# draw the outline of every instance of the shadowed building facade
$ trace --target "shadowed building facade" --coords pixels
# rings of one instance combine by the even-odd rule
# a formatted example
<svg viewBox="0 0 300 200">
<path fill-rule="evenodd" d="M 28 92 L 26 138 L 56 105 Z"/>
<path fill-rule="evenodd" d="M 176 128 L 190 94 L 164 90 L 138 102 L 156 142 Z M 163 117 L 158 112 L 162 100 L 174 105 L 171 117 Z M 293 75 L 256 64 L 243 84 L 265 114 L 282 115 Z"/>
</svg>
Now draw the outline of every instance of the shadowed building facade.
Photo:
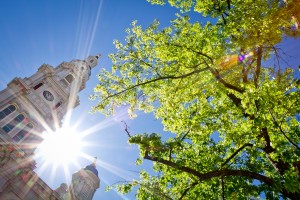
<svg viewBox="0 0 300 200">
<path fill-rule="evenodd" d="M 96 168 L 96 160 L 95 162 L 83 168 L 76 172 L 72 175 L 72 181 L 69 187 L 66 183 L 62 183 L 55 191 L 59 196 L 61 199 L 66 200 L 92 200 L 95 193 L 98 188 L 99 188 L 100 184 L 100 180 L 98 176 L 98 171 Z"/>
<path fill-rule="evenodd" d="M 41 180 L 33 170 L 36 168 L 33 155 L 37 145 L 41 143 L 43 131 L 53 131 L 60 127 L 64 116 L 69 110 L 79 105 L 78 93 L 85 88 L 86 83 L 89 79 L 91 73 L 91 69 L 97 65 L 100 55 L 95 56 L 90 56 L 84 60 L 73 60 L 69 62 L 63 62 L 55 68 L 47 64 L 40 66 L 37 72 L 28 78 L 16 78 L 11 81 L 4 90 L 0 91 L 0 199 L 14 200 L 23 199 L 33 200 L 36 199 L 63 199 L 58 192 L 54 191 L 45 183 Z"/>
<path fill-rule="evenodd" d="M 99 188 L 100 184 L 100 180 L 98 176 L 98 172 L 96 168 L 96 162 L 93 163 L 80 170 L 72 175 L 72 182 L 69 188 L 69 191 L 72 197 L 72 199 L 81 200 L 92 200 L 93 197 L 96 190 Z"/>
</svg>

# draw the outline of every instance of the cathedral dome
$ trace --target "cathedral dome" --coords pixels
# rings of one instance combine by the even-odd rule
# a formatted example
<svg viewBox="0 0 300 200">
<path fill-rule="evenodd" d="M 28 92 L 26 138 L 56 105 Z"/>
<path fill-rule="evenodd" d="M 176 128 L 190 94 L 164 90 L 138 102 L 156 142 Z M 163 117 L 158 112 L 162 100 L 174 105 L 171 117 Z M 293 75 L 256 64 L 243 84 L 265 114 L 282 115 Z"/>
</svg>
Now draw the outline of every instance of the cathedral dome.
<svg viewBox="0 0 300 200">
<path fill-rule="evenodd" d="M 98 169 L 97 171 L 96 167 L 94 163 L 92 164 L 91 164 L 85 167 L 84 170 L 88 170 L 92 172 L 98 177 Z"/>
</svg>

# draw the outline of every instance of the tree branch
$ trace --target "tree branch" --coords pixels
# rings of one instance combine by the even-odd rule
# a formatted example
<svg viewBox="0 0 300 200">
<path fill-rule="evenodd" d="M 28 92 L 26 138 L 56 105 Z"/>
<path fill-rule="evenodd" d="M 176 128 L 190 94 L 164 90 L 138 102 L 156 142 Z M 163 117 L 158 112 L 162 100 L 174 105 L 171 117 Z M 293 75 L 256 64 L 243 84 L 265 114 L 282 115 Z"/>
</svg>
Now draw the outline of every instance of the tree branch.
<svg viewBox="0 0 300 200">
<path fill-rule="evenodd" d="M 145 189 L 144 190 L 148 191 L 146 192 L 150 192 L 150 193 L 163 199 L 172 200 L 174 199 L 171 198 L 166 194 L 162 191 L 161 190 L 159 187 L 152 186 L 148 184 L 140 184 L 142 183 L 138 184 Z"/>
<path fill-rule="evenodd" d="M 289 168 L 289 165 L 285 163 L 282 159 L 278 158 L 278 161 L 273 160 L 270 155 L 270 153 L 274 152 L 275 150 L 271 145 L 270 136 L 269 138 L 268 129 L 265 127 L 261 129 L 261 135 L 264 139 L 266 143 L 265 147 L 262 149 L 266 154 L 267 158 L 268 158 L 272 165 L 275 169 L 276 170 L 282 175 L 283 175 L 285 171 Z"/>
<path fill-rule="evenodd" d="M 202 72 L 209 69 L 209 67 L 206 67 L 202 69 L 195 70 L 189 73 L 181 75 L 182 76 L 171 76 L 159 77 L 151 80 L 136 84 L 121 91 L 107 96 L 107 97 L 102 100 L 103 101 L 104 101 L 110 98 L 118 95 L 123 93 L 140 86 L 149 84 L 150 83 L 162 80 L 169 79 L 178 79 L 185 78 L 192 75 L 197 73 Z"/>
<path fill-rule="evenodd" d="M 237 97 L 233 94 L 232 93 L 228 93 L 227 96 L 232 100 L 236 107 L 240 107 L 241 103 L 241 99 Z"/>
<path fill-rule="evenodd" d="M 140 58 L 135 54 L 132 55 L 139 61 L 137 62 L 140 62 L 146 65 L 152 69 L 156 72 L 158 76 L 161 76 L 159 72 L 156 70 L 158 69 L 156 69 L 150 64 L 146 62 L 142 59 Z"/>
<path fill-rule="evenodd" d="M 203 53 L 199 51 L 197 51 L 191 48 L 177 44 L 171 44 L 171 45 L 182 48 L 186 48 L 186 49 L 198 54 L 203 56 L 209 59 L 212 64 L 213 64 L 213 59 L 209 56 L 208 55 Z"/>
<path fill-rule="evenodd" d="M 254 79 L 254 83 L 256 88 L 258 87 L 258 81 L 260 73 L 262 58 L 262 46 L 259 46 L 257 52 L 257 63 L 255 71 Z"/>
<path fill-rule="evenodd" d="M 263 151 L 267 153 L 268 154 L 274 152 L 275 150 L 271 145 L 271 143 L 267 128 L 265 127 L 260 130 L 261 132 L 260 137 L 261 135 L 264 139 L 266 143 L 266 145 L 263 149 Z"/>
<path fill-rule="evenodd" d="M 224 176 L 221 177 L 222 191 L 222 200 L 225 200 L 225 194 L 224 181 Z"/>
<path fill-rule="evenodd" d="M 164 159 L 161 159 L 154 157 L 149 156 L 146 151 L 146 154 L 144 158 L 150 160 L 158 162 L 174 168 L 194 175 L 199 178 L 200 181 L 202 181 L 210 179 L 216 177 L 234 176 L 238 176 L 255 179 L 268 185 L 272 187 L 274 183 L 274 180 L 266 176 L 253 172 L 246 170 L 234 170 L 226 169 L 209 172 L 204 174 L 200 173 L 199 172 L 188 167 L 179 166 L 172 162 L 166 163 Z M 297 200 L 300 198 L 298 198 L 300 194 L 299 192 L 288 192 L 285 188 L 281 188 L 281 193 L 285 196 L 293 200 Z"/>
<path fill-rule="evenodd" d="M 189 167 L 181 166 L 180 166 L 175 163 L 171 161 L 165 160 L 161 158 L 149 156 L 149 154 L 147 150 L 145 153 L 144 159 L 145 159 L 157 162 L 182 171 L 193 175 L 197 177 L 201 181 L 208 180 L 215 177 L 226 176 L 240 176 L 244 177 L 258 180 L 270 186 L 274 185 L 274 180 L 270 178 L 260 174 L 253 172 L 245 170 L 237 170 L 225 169 L 213 171 L 205 173 L 201 173 Z"/>
<path fill-rule="evenodd" d="M 169 153 L 169 161 L 171 161 L 172 157 L 172 148 L 170 146 Z"/>
<path fill-rule="evenodd" d="M 254 64 L 254 59 L 250 59 L 252 60 L 248 63 L 248 67 L 246 68 L 243 64 L 242 72 L 243 78 L 243 82 L 246 83 L 248 82 L 248 76 L 249 72 L 252 67 L 253 62 Z"/>
<path fill-rule="evenodd" d="M 281 159 L 278 159 L 278 161 L 273 160 L 269 154 L 266 154 L 266 155 L 269 160 L 271 164 L 277 172 L 279 172 L 280 175 L 284 175 L 284 173 L 289 167 L 290 166 Z"/>
<path fill-rule="evenodd" d="M 225 165 L 234 157 L 241 151 L 246 147 L 249 146 L 249 147 L 253 147 L 253 144 L 247 143 L 245 144 L 235 151 L 230 157 L 225 160 L 225 162 L 220 166 L 223 167 Z"/>
<path fill-rule="evenodd" d="M 281 124 L 280 126 L 270 110 L 269 108 L 268 110 L 269 112 L 273 120 L 273 121 L 275 124 L 279 129 L 282 134 L 283 134 L 287 141 L 291 143 L 296 149 L 300 151 L 300 149 L 297 144 L 292 141 L 285 133 L 282 129 L 281 126 Z"/>
<path fill-rule="evenodd" d="M 237 107 L 242 109 L 242 110 L 244 117 L 249 117 L 252 121 L 254 118 L 254 116 L 247 113 L 245 111 L 242 107 L 240 107 L 241 103 L 241 99 L 237 97 L 233 94 L 232 93 L 228 93 L 227 95 L 233 102 L 236 106 Z"/>
<path fill-rule="evenodd" d="M 285 117 L 286 117 L 288 112 L 290 112 L 290 110 L 291 110 L 294 103 L 298 102 L 298 100 L 295 100 L 295 101 L 291 103 L 291 104 L 287 109 L 287 111 L 281 116 L 283 116 L 282 119 L 278 124 L 280 127 L 281 125 L 285 119 Z M 269 111 L 270 113 L 270 110 Z"/>
<path fill-rule="evenodd" d="M 199 183 L 200 182 L 194 182 L 194 183 L 184 190 L 184 191 L 181 196 L 178 200 L 182 200 L 185 195 L 186 195 L 188 191 Z"/>
<path fill-rule="evenodd" d="M 222 83 L 225 87 L 233 90 L 238 92 L 242 94 L 243 92 L 244 94 L 244 89 L 239 88 L 231 84 L 226 82 L 221 76 L 219 73 L 219 71 L 215 69 L 209 67 L 210 72 L 214 75 L 217 80 Z"/>
<path fill-rule="evenodd" d="M 124 123 L 124 124 L 125 131 L 130 139 L 131 135 L 128 129 L 128 126 L 126 122 L 124 121 L 120 121 Z"/>
<path fill-rule="evenodd" d="M 189 129 L 180 140 L 183 141 L 189 133 L 191 129 Z"/>
<path fill-rule="evenodd" d="M 223 21 L 225 26 L 227 24 L 226 20 L 223 14 L 222 15 L 221 14 L 222 18 Z"/>
<path fill-rule="evenodd" d="M 230 0 L 226 0 L 228 9 L 230 10 L 231 9 Z"/>
</svg>

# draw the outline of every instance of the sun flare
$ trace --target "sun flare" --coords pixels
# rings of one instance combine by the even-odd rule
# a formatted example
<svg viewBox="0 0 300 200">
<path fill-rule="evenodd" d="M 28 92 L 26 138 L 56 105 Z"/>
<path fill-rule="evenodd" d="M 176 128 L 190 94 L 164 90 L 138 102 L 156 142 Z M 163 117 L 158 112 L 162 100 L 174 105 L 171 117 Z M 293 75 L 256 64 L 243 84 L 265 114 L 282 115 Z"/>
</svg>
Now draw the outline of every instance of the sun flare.
<svg viewBox="0 0 300 200">
<path fill-rule="evenodd" d="M 44 138 L 43 142 L 39 145 L 39 156 L 49 164 L 56 166 L 62 165 L 67 166 L 70 164 L 75 163 L 81 154 L 82 154 L 83 140 L 82 136 L 78 133 L 77 133 L 75 129 L 65 127 L 60 129 L 55 132 L 44 132 Z"/>
</svg>

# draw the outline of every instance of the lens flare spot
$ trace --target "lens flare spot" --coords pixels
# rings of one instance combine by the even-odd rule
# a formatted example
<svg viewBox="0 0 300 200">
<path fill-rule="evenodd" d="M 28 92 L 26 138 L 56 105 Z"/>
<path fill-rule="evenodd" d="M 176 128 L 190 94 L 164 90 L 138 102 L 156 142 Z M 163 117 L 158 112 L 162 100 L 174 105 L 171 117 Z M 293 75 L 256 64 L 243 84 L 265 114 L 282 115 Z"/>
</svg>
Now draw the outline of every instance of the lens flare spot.
<svg viewBox="0 0 300 200">
<path fill-rule="evenodd" d="M 224 57 L 223 57 L 217 61 L 217 65 L 218 65 L 220 69 L 225 70 L 229 69 L 238 64 L 238 61 L 239 59 L 237 55 L 228 55 Z"/>
<path fill-rule="evenodd" d="M 238 59 L 240 60 L 238 61 L 243 61 L 245 59 L 245 55 L 239 55 Z"/>
<path fill-rule="evenodd" d="M 79 157 L 82 152 L 81 151 L 83 144 L 82 138 L 74 129 L 70 128 L 63 128 L 55 132 L 49 132 L 51 133 L 45 132 L 44 135 L 44 139 L 42 143 L 40 145 L 38 149 L 38 153 L 40 157 L 50 164 L 57 165 L 55 166 L 62 165 L 67 166 L 72 163 L 75 163 Z"/>
</svg>

